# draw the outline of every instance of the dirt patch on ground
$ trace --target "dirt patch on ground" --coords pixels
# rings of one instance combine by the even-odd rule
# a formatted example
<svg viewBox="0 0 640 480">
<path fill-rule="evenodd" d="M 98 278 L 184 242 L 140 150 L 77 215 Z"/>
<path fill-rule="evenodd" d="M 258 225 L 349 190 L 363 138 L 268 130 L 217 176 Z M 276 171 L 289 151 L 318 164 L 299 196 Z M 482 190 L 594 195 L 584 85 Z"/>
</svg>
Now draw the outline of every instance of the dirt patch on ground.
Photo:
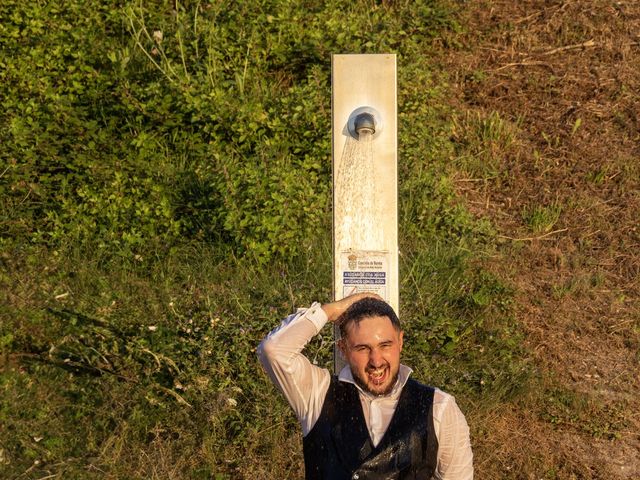
<svg viewBox="0 0 640 480">
<path fill-rule="evenodd" d="M 502 241 L 498 259 L 490 266 L 517 287 L 517 314 L 525 329 L 528 345 L 542 374 L 543 393 L 488 419 L 492 440 L 476 439 L 482 458 L 493 460 L 478 466 L 478 478 L 640 478 L 640 106 L 640 2 L 593 0 L 557 1 L 473 1 L 465 2 L 470 29 L 462 49 L 445 59 L 457 95 L 456 108 L 470 113 L 468 118 L 497 118 L 500 124 L 485 122 L 487 142 L 497 148 L 482 152 L 491 169 L 469 163 L 460 165 L 459 191 L 475 214 L 493 219 Z M 472 134 L 473 123 L 461 119 L 461 136 Z"/>
</svg>

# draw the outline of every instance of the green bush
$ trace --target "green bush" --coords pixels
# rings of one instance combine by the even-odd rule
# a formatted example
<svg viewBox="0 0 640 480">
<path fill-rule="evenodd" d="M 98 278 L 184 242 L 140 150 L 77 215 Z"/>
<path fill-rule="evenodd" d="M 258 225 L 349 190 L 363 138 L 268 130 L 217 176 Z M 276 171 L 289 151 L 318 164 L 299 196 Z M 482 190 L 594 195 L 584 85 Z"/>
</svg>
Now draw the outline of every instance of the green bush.
<svg viewBox="0 0 640 480">
<path fill-rule="evenodd" d="M 298 254 L 309 248 L 308 239 L 319 229 L 328 228 L 330 215 L 330 55 L 334 52 L 398 52 L 402 61 L 435 35 L 436 29 L 453 25 L 445 10 L 432 1 L 374 6 L 357 2 L 324 2 L 305 6 L 279 1 L 239 2 L 233 7 L 215 3 L 133 2 L 121 7 L 119 2 L 94 1 L 44 5 L 12 1 L 3 3 L 0 37 L 4 54 L 1 77 L 7 100 L 2 119 L 2 157 L 8 166 L 0 185 L 4 200 L 3 244 L 18 236 L 60 248 L 70 240 L 92 244 L 109 252 L 138 254 L 151 243 L 162 249 L 186 237 L 228 242 L 237 253 L 265 260 Z"/>
</svg>

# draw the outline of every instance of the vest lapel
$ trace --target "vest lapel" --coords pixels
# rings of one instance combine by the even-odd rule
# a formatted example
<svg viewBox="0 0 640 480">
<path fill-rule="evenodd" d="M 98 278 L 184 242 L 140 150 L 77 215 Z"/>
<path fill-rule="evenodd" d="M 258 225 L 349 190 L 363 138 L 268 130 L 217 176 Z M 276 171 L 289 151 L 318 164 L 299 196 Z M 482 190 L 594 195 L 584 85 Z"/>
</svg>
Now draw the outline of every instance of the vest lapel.
<svg viewBox="0 0 640 480">
<path fill-rule="evenodd" d="M 356 387 L 348 383 L 338 381 L 336 387 L 336 404 L 340 406 L 341 412 L 337 413 L 344 419 L 335 425 L 331 432 L 332 439 L 342 462 L 351 468 L 354 469 L 369 457 L 374 449 L 370 437 L 363 414 L 362 407 Z"/>
</svg>

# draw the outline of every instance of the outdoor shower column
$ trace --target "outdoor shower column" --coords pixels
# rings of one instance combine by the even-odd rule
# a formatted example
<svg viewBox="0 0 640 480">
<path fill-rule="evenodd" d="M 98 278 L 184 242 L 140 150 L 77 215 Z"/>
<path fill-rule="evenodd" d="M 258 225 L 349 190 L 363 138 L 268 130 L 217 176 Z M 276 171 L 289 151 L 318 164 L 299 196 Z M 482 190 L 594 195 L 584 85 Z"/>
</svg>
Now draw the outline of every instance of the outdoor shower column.
<svg viewBox="0 0 640 480">
<path fill-rule="evenodd" d="M 382 297 L 399 313 L 397 220 L 397 111 L 396 88 L 396 56 L 392 54 L 369 54 L 365 55 L 332 55 L 332 145 L 333 167 L 333 273 L 334 299 L 338 300 L 352 293 L 363 291 L 374 291 Z M 336 350 L 336 370 L 343 364 Z"/>
</svg>

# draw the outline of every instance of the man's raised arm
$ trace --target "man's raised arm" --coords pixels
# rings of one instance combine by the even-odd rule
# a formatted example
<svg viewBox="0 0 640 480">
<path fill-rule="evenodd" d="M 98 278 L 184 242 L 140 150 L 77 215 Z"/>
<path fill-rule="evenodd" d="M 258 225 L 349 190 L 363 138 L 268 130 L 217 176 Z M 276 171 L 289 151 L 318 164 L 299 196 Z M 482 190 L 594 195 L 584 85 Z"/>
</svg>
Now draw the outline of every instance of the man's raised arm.
<svg viewBox="0 0 640 480">
<path fill-rule="evenodd" d="M 293 409 L 301 424 L 304 436 L 310 431 L 320 414 L 325 395 L 331 382 L 329 370 L 313 365 L 301 352 L 307 344 L 323 327 L 328 322 L 335 322 L 346 309 L 357 300 L 372 295 L 360 293 L 335 302 L 322 305 L 315 303 L 309 308 L 301 310 L 289 316 L 261 342 L 257 350 L 259 359 L 273 383 L 280 389 Z"/>
</svg>

